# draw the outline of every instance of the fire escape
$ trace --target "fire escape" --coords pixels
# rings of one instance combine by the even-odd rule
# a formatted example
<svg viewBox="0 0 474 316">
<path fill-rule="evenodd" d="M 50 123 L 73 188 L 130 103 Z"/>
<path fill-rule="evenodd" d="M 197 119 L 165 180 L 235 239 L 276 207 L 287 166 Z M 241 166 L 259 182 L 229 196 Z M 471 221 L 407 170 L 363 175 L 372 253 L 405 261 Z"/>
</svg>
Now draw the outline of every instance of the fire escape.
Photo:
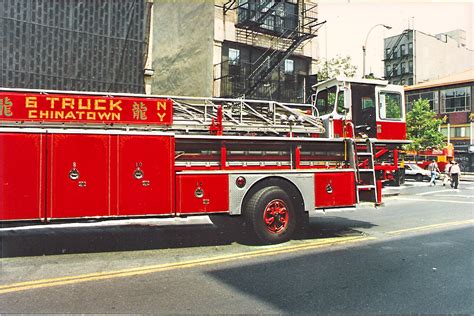
<svg viewBox="0 0 474 316">
<path fill-rule="evenodd" d="M 387 79 L 392 80 L 396 77 L 400 76 L 400 80 L 408 74 L 411 75 L 414 75 L 409 72 L 404 71 L 401 66 L 403 62 L 407 63 L 411 54 L 409 53 L 403 55 L 399 48 L 400 43 L 405 36 L 409 39 L 409 34 L 410 30 L 408 29 L 402 32 L 398 37 L 395 42 L 391 47 L 388 55 L 385 60 L 394 60 L 398 58 L 396 71 L 392 66 L 392 70 L 387 75 Z M 400 54 L 400 57 L 394 57 L 395 54 Z M 405 66 L 408 67 L 408 65 Z"/>
<path fill-rule="evenodd" d="M 292 14 L 286 10 L 285 5 L 293 2 L 286 0 L 253 0 L 243 1 L 229 0 L 224 7 L 225 13 L 231 10 L 237 10 L 238 20 L 236 24 L 236 38 L 238 42 L 254 46 L 266 47 L 264 51 L 257 60 L 250 65 L 249 70 L 244 76 L 243 85 L 240 90 L 242 96 L 249 98 L 255 97 L 257 89 L 265 89 L 265 84 L 271 74 L 275 70 L 306 41 L 317 36 L 317 29 L 326 22 L 319 23 L 317 17 L 317 3 L 307 3 L 303 0 L 295 1 L 297 8 L 296 12 Z"/>
</svg>

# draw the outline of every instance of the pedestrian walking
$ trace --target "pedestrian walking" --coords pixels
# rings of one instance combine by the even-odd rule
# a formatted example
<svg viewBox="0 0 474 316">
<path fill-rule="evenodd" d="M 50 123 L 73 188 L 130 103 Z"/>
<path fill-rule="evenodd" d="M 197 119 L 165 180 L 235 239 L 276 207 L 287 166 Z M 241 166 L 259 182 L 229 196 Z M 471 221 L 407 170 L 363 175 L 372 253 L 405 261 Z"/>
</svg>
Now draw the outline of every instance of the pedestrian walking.
<svg viewBox="0 0 474 316">
<path fill-rule="evenodd" d="M 437 185 L 436 184 L 436 178 L 439 172 L 439 169 L 435 159 L 433 159 L 431 163 L 428 165 L 428 169 L 431 173 L 431 178 L 429 184 L 431 186 Z"/>
<path fill-rule="evenodd" d="M 443 182 L 443 186 L 446 186 L 447 183 L 451 183 L 452 181 L 450 173 L 452 165 L 450 161 L 448 161 L 448 162 L 445 166 Z"/>
<path fill-rule="evenodd" d="M 450 171 L 450 175 L 452 180 L 451 182 L 451 186 L 453 189 L 457 189 L 461 172 L 460 169 L 459 165 L 456 161 L 452 161 L 452 165 Z"/>
</svg>

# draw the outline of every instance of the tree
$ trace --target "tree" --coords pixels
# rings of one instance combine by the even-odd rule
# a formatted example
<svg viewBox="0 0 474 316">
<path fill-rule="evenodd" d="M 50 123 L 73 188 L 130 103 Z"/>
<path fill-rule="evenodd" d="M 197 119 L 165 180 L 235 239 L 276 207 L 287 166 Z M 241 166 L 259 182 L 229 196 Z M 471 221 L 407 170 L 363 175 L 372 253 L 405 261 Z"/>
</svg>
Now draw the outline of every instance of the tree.
<svg viewBox="0 0 474 316">
<path fill-rule="evenodd" d="M 438 149 L 442 148 L 446 141 L 446 137 L 439 131 L 440 126 L 444 120 L 436 117 L 436 113 L 431 110 L 430 107 L 429 101 L 425 99 L 419 99 L 414 102 L 412 111 L 408 112 L 406 121 L 407 125 L 407 137 L 414 142 L 406 146 L 408 150 L 425 150 L 431 148 Z"/>
<path fill-rule="evenodd" d="M 337 56 L 328 60 L 322 59 L 316 63 L 316 73 L 319 81 L 330 79 L 342 75 L 348 77 L 353 77 L 357 69 L 352 63 L 351 57 L 347 56 L 345 57 Z"/>
</svg>

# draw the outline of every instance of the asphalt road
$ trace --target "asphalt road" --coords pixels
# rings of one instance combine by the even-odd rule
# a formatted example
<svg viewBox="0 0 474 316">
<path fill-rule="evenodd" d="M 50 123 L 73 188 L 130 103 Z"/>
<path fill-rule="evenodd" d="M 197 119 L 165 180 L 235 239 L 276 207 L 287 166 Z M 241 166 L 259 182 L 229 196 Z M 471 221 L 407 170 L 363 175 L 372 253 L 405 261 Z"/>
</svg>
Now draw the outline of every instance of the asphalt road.
<svg viewBox="0 0 474 316">
<path fill-rule="evenodd" d="M 474 183 L 463 183 L 459 191 L 440 187 L 429 187 L 425 184 L 407 183 L 398 196 L 386 199 L 385 206 L 376 209 L 365 204 L 357 209 L 325 214 L 312 214 L 310 233 L 304 238 L 284 244 L 264 247 L 245 244 L 207 224 L 205 220 L 195 221 L 202 224 L 182 227 L 164 227 L 159 223 L 101 227 L 84 227 L 64 229 L 1 230 L 2 250 L 0 285 L 0 312 L 9 313 L 269 313 L 474 313 L 474 207 Z"/>
</svg>

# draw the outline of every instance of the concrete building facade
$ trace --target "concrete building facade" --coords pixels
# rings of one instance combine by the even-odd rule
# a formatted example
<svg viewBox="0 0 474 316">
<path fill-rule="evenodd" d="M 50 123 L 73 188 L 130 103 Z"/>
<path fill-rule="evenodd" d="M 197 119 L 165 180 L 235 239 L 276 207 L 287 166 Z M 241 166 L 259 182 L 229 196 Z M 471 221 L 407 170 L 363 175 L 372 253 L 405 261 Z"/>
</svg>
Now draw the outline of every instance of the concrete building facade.
<svg viewBox="0 0 474 316">
<path fill-rule="evenodd" d="M 169 0 L 153 0 L 152 22 L 150 28 L 150 45 L 148 55 L 146 84 L 148 93 L 157 94 L 214 97 L 241 97 L 292 102 L 303 102 L 309 93 L 308 88 L 313 70 L 313 65 L 318 58 L 316 37 L 318 29 L 316 0 L 199 0 L 191 1 Z"/>
<path fill-rule="evenodd" d="M 385 59 L 384 57 L 385 77 L 391 83 L 403 85 L 411 85 L 441 78 L 453 74 L 458 73 L 466 69 L 474 67 L 474 51 L 466 47 L 466 34 L 464 30 L 456 30 L 435 35 L 431 35 L 415 30 L 408 29 L 396 36 L 389 37 L 384 39 Z"/>
</svg>

